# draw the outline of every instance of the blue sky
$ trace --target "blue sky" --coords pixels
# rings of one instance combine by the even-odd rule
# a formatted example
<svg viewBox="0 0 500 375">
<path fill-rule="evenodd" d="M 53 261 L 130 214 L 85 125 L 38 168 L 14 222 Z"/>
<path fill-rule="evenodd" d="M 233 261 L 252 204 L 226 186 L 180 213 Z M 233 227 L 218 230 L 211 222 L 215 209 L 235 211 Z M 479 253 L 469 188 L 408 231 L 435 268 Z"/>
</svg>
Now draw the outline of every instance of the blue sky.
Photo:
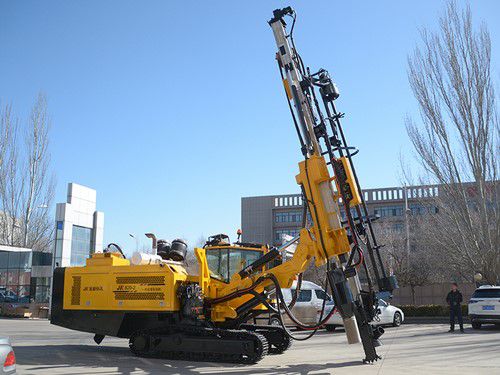
<svg viewBox="0 0 500 375">
<path fill-rule="evenodd" d="M 240 197 L 298 192 L 294 179 L 301 156 L 274 58 L 275 42 L 267 22 L 273 9 L 290 4 L 282 1 L 239 2 L 235 1 L 14 1 L 0 0 L 0 102 L 11 102 L 20 117 L 25 118 L 39 90 L 47 95 L 52 123 L 51 151 L 53 168 L 58 180 L 56 201 L 65 201 L 67 182 L 76 182 L 98 190 L 98 208 L 105 212 L 105 242 L 120 242 L 131 252 L 136 247 L 128 233 L 140 234 L 151 231 L 164 238 L 184 237 L 193 244 L 202 235 L 226 232 L 233 235 L 240 224 Z M 418 27 L 434 27 L 445 2 L 433 0 L 406 2 L 393 0 L 370 2 L 311 1 L 290 2 L 298 14 L 295 36 L 297 46 L 306 64 L 313 69 L 327 68 L 342 91 L 336 107 L 347 114 L 344 125 L 350 143 L 361 149 L 355 165 L 365 188 L 397 185 L 399 181 L 399 154 L 412 155 L 404 128 L 404 116 L 417 112 L 406 77 L 406 58 L 419 40 Z M 475 19 L 487 22 L 492 36 L 495 81 L 498 82 L 500 1 L 483 0 L 471 3 Z"/>
</svg>

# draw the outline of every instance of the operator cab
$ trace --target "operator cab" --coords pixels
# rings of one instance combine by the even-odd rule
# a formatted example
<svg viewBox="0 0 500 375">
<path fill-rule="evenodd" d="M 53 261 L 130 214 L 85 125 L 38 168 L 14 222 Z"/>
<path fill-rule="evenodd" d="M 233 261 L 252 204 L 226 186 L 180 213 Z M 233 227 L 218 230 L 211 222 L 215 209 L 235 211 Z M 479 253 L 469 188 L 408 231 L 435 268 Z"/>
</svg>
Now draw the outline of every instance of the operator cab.
<svg viewBox="0 0 500 375">
<path fill-rule="evenodd" d="M 223 233 L 218 235 L 210 236 L 204 246 L 206 253 L 206 257 L 211 277 L 227 283 L 230 281 L 232 276 L 257 260 L 269 251 L 269 246 L 259 244 L 238 242 L 231 244 L 229 237 Z"/>
</svg>

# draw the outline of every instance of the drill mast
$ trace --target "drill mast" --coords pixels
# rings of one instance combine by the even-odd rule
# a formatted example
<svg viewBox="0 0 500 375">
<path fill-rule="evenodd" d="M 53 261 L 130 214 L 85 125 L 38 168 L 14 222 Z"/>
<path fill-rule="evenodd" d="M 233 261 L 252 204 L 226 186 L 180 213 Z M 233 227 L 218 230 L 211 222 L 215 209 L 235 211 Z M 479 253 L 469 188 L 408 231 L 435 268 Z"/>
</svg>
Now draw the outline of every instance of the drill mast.
<svg viewBox="0 0 500 375">
<path fill-rule="evenodd" d="M 383 333 L 373 329 L 369 324 L 376 314 L 377 300 L 375 294 L 375 286 L 372 280 L 373 272 L 379 291 L 391 291 L 397 287 L 395 277 L 387 276 L 380 254 L 372 224 L 352 161 L 357 150 L 347 145 L 340 120 L 344 115 L 336 110 L 334 102 L 340 95 L 327 70 L 321 69 L 313 74 L 305 66 L 295 47 L 293 33 L 296 17 L 292 8 L 276 9 L 269 23 L 273 31 L 278 50 L 276 56 L 289 106 L 301 146 L 304 161 L 299 164 L 301 172 L 297 178 L 312 217 L 316 245 L 323 250 L 315 255 L 316 263 L 323 253 L 323 260 L 329 262 L 327 274 L 334 299 L 344 321 L 348 343 L 362 342 L 367 356 L 365 360 L 372 361 L 378 358 L 375 351 L 376 340 Z M 362 290 L 358 271 L 362 265 L 368 290 Z M 292 23 L 288 33 L 285 17 L 290 17 Z M 367 254 L 370 262 L 369 267 L 363 254 Z M 339 202 L 342 206 L 343 212 L 339 209 Z M 335 181 L 335 189 L 331 184 Z"/>
</svg>

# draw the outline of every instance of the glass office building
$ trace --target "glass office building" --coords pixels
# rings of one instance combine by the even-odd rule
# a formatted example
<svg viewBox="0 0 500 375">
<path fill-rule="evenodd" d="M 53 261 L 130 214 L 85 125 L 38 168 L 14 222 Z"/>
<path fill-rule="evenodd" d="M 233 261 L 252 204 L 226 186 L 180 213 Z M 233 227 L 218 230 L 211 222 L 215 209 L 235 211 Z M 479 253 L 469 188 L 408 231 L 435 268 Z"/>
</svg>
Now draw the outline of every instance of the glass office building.
<svg viewBox="0 0 500 375">
<path fill-rule="evenodd" d="M 87 228 L 75 225 L 73 225 L 72 233 L 71 254 L 71 265 L 78 266 L 85 265 L 85 262 L 89 255 L 94 252 L 93 237 L 93 228 Z"/>
<path fill-rule="evenodd" d="M 52 254 L 33 251 L 21 248 L 4 246 L 0 246 L 0 302 L 23 303 L 37 302 L 38 303 L 47 303 L 49 295 L 50 283 L 49 273 L 43 271 L 51 266 L 52 260 Z"/>
<path fill-rule="evenodd" d="M 80 185 L 73 183 L 68 184 L 67 202 L 63 203 L 58 203 L 56 207 L 56 225 L 54 257 L 54 267 L 82 266 L 85 265 L 86 260 L 92 253 L 102 251 L 103 247 L 104 214 L 96 210 L 96 190 Z"/>
</svg>

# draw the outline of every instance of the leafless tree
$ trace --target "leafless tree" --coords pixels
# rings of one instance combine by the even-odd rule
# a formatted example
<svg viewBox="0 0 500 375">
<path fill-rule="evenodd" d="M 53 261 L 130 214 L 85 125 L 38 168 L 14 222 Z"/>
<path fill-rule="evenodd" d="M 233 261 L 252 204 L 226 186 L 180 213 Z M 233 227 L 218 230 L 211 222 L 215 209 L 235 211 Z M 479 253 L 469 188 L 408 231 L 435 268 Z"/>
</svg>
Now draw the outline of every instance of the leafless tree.
<svg viewBox="0 0 500 375">
<path fill-rule="evenodd" d="M 201 248 L 205 245 L 206 239 L 206 237 L 202 234 L 201 234 L 196 242 L 194 247 L 190 246 L 188 246 L 185 264 L 186 262 L 188 272 L 191 274 L 197 274 L 199 271 L 199 266 L 198 261 L 194 252 L 194 248 Z"/>
<path fill-rule="evenodd" d="M 50 210 L 53 200 L 55 181 L 50 169 L 49 132 L 50 125 L 47 113 L 47 106 L 45 96 L 40 94 L 31 111 L 29 120 L 22 126 L 20 121 L 12 115 L 12 105 L 7 105 L 0 109 L 0 202 L 1 206 L 0 219 L 0 239 L 3 244 L 26 247 L 49 252 L 53 234 L 54 224 L 50 217 Z"/>
<path fill-rule="evenodd" d="M 393 224 L 389 222 L 377 223 L 377 231 L 379 239 L 384 245 L 383 252 L 387 268 L 392 273 L 396 275 L 399 285 L 409 287 L 412 295 L 412 303 L 416 304 L 415 292 L 417 287 L 441 281 L 441 265 L 438 258 L 438 254 L 433 247 L 433 243 L 425 240 L 425 232 L 419 222 L 418 218 L 412 218 L 410 225 L 411 229 L 410 233 L 410 243 L 411 249 L 408 249 L 407 243 L 406 232 L 399 229 L 395 229 Z"/>
<path fill-rule="evenodd" d="M 439 197 L 433 197 L 433 203 L 439 210 L 439 215 L 430 215 L 427 237 L 433 240 L 452 269 L 470 279 L 474 272 L 480 271 L 488 283 L 496 283 L 500 274 L 500 248 L 499 238 L 500 230 L 498 196 L 499 148 L 498 140 L 500 133 L 495 95 L 490 70 L 491 46 L 489 32 L 483 23 L 477 30 L 473 27 L 470 7 L 460 11 L 454 1 L 450 1 L 439 23 L 439 31 L 421 30 L 422 42 L 408 59 L 408 71 L 409 81 L 420 108 L 420 122 L 407 118 L 407 130 L 416 152 L 416 157 L 423 169 L 421 182 L 439 184 Z"/>
</svg>

